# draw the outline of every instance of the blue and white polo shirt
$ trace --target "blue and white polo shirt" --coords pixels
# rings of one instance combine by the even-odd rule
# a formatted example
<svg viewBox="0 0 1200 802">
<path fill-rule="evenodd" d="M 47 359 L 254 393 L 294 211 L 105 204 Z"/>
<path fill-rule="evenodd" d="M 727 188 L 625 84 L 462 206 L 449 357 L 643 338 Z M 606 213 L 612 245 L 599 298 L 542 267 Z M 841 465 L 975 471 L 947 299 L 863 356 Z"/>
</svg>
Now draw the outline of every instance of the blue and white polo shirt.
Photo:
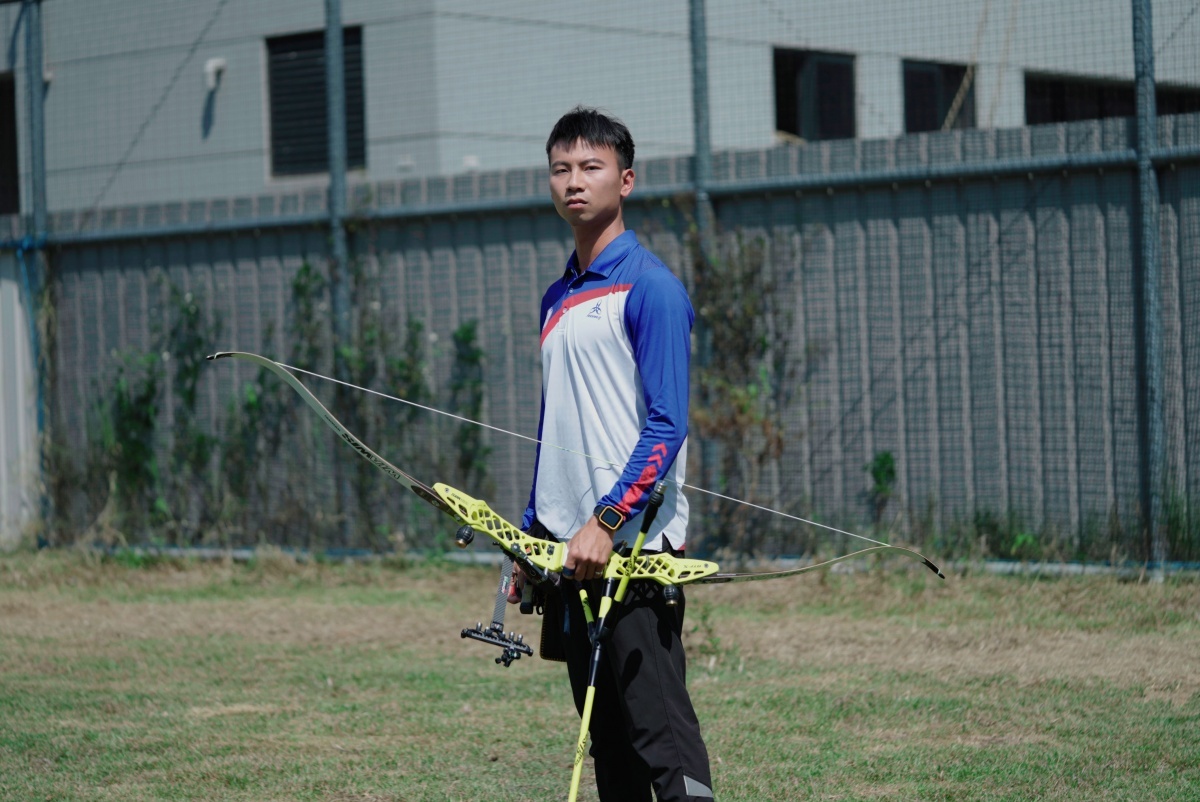
<svg viewBox="0 0 1200 802">
<path fill-rule="evenodd" d="M 613 505 L 628 518 L 613 540 L 633 544 L 641 524 L 641 516 L 656 481 L 669 479 L 665 500 L 643 547 L 649 551 L 663 551 L 663 536 L 673 549 L 683 549 L 689 506 L 678 485 L 684 482 L 688 411 L 690 336 L 694 313 L 684 286 L 664 264 L 639 243 L 633 231 L 627 231 L 611 242 L 580 276 L 576 254 L 571 254 L 564 276 L 549 287 L 541 302 L 543 387 L 538 446 L 534 484 L 521 527 L 527 529 L 535 518 L 560 540 L 567 540 L 588 520 L 597 504 Z"/>
</svg>

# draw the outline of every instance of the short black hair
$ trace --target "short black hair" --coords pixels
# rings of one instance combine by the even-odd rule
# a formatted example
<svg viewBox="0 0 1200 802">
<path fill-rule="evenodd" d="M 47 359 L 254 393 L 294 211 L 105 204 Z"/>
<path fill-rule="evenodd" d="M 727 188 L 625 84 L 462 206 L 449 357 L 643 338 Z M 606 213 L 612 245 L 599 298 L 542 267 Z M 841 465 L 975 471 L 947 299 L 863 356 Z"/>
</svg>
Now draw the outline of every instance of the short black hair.
<svg viewBox="0 0 1200 802">
<path fill-rule="evenodd" d="M 547 141 L 546 150 L 548 160 L 551 149 L 556 146 L 568 148 L 580 140 L 593 147 L 609 146 L 614 150 L 618 158 L 618 166 L 620 170 L 629 169 L 633 165 L 635 148 L 629 129 L 618 119 L 605 114 L 596 109 L 579 105 L 561 117 L 555 125 Z"/>
</svg>

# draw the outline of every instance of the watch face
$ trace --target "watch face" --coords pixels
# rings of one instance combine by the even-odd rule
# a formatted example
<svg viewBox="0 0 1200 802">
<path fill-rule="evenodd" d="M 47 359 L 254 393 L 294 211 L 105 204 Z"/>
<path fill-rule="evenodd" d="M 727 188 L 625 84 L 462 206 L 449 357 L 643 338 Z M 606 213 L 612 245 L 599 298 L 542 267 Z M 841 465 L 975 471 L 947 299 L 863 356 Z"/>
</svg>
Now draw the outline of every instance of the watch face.
<svg viewBox="0 0 1200 802">
<path fill-rule="evenodd" d="M 606 507 L 598 513 L 598 521 L 606 528 L 612 531 L 618 530 L 623 522 L 623 517 L 618 511 L 611 507 Z"/>
</svg>

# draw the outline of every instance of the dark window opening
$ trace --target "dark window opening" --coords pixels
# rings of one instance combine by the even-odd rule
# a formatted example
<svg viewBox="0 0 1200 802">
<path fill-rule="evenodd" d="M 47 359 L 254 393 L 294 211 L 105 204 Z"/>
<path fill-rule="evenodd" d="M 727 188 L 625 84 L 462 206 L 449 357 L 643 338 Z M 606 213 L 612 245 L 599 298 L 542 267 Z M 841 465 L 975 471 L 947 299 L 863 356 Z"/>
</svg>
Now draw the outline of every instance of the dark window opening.
<svg viewBox="0 0 1200 802">
<path fill-rule="evenodd" d="M 1200 112 L 1200 89 L 1194 88 L 1177 88 L 1158 85 L 1156 89 L 1156 106 L 1158 115 L 1190 114 Z"/>
<path fill-rule="evenodd" d="M 1132 82 L 1112 82 L 1054 76 L 1027 75 L 1025 79 L 1026 124 L 1032 125 L 1118 117 L 1132 117 L 1136 115 L 1136 95 Z M 1156 86 L 1156 107 L 1159 116 L 1200 112 L 1200 88 Z"/>
<path fill-rule="evenodd" d="M 275 176 L 298 175 L 327 172 L 329 168 L 327 124 L 324 31 L 267 39 L 272 171 Z M 365 168 L 365 123 L 361 28 L 345 28 L 344 32 L 347 162 L 349 168 Z"/>
<path fill-rule="evenodd" d="M 851 138 L 856 136 L 854 59 L 852 55 L 775 48 L 774 53 L 774 69 L 776 112 L 776 130 L 811 141 Z"/>
<path fill-rule="evenodd" d="M 955 102 L 968 76 L 967 66 L 927 62 L 903 61 L 903 74 L 906 134 L 942 130 L 949 119 L 951 129 L 975 128 L 976 124 L 975 98 L 973 80 L 967 87 L 956 108 Z"/>
<path fill-rule="evenodd" d="M 19 167 L 16 94 L 14 76 L 10 73 L 0 74 L 0 214 L 18 214 L 20 209 Z"/>
<path fill-rule="evenodd" d="M 1026 124 L 1031 125 L 1054 123 L 1073 122 L 1082 120 L 1133 116 L 1135 112 L 1134 92 L 1131 84 L 1072 79 L 1057 77 L 1027 75 L 1025 81 L 1025 96 Z"/>
</svg>

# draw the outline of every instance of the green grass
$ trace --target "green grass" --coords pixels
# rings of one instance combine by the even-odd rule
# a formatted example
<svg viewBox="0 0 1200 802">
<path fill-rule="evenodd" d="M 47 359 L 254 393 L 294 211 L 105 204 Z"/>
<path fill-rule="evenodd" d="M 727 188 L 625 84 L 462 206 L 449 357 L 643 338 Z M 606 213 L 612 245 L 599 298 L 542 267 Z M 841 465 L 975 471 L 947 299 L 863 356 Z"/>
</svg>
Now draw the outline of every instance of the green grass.
<svg viewBox="0 0 1200 802">
<path fill-rule="evenodd" d="M 0 800 L 328 800 L 332 802 L 565 799 L 577 725 L 562 666 L 524 658 L 507 670 L 493 664 L 494 649 L 460 639 L 457 631 L 490 613 L 495 573 L 480 568 L 301 565 L 269 552 L 250 566 L 164 562 L 143 565 L 63 553 L 0 556 Z M 1154 586 L 1100 579 L 1038 580 L 965 576 L 926 580 L 919 572 L 875 573 L 688 589 L 689 681 L 709 746 L 719 800 L 868 799 L 973 800 L 1078 799 L 1200 799 L 1200 585 L 1183 581 Z M 536 640 L 536 620 L 513 615 L 508 623 Z"/>
</svg>

